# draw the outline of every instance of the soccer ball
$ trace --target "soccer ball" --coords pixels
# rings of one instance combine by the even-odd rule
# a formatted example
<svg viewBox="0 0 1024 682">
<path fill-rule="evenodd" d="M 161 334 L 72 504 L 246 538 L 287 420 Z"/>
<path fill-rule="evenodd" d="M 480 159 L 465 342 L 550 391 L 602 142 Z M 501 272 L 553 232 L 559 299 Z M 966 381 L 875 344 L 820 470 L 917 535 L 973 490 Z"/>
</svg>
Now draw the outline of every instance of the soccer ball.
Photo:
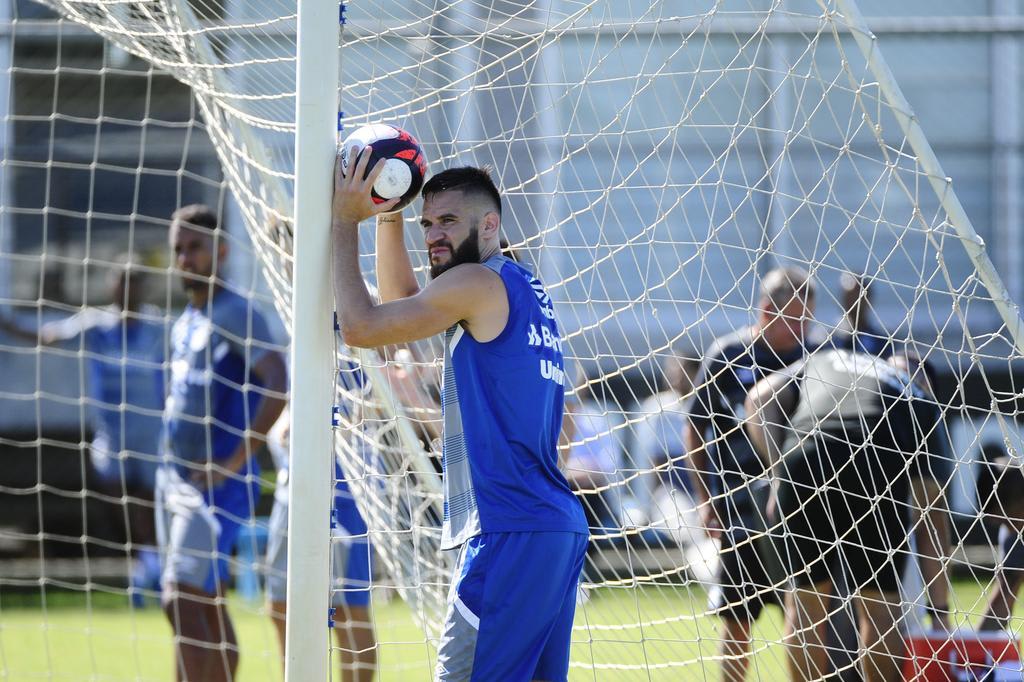
<svg viewBox="0 0 1024 682">
<path fill-rule="evenodd" d="M 341 142 L 340 151 L 343 169 L 347 172 L 349 163 L 355 161 L 364 147 L 373 145 L 372 156 L 367 165 L 367 173 L 382 157 L 386 159 L 384 168 L 373 185 L 371 196 L 375 203 L 380 204 L 397 197 L 402 197 L 392 211 L 399 211 L 413 201 L 423 186 L 427 168 L 426 159 L 417 139 L 406 131 L 388 124 L 371 124 L 358 128 Z M 348 159 L 353 149 L 357 147 L 354 159 Z"/>
</svg>

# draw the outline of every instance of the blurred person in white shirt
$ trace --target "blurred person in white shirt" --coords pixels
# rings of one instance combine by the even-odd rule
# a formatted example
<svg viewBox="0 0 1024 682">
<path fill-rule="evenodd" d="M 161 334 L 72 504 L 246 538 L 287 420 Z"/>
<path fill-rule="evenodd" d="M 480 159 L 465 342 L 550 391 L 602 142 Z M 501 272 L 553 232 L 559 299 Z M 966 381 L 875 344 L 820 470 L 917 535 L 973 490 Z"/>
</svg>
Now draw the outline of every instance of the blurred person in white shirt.
<svg viewBox="0 0 1024 682">
<path fill-rule="evenodd" d="M 584 507 L 592 537 L 599 537 L 610 531 L 618 531 L 620 514 L 621 488 L 615 483 L 622 478 L 622 451 L 615 428 L 622 421 L 596 400 L 593 391 L 594 380 L 583 378 L 577 384 L 575 396 L 566 400 L 565 430 L 571 442 L 564 466 L 564 473 L 571 488 L 576 493 Z"/>
<path fill-rule="evenodd" d="M 692 396 L 693 382 L 700 369 L 699 359 L 673 353 L 664 359 L 663 374 L 668 387 L 644 400 L 639 407 L 638 416 L 647 416 L 637 425 L 635 446 L 629 453 L 631 461 L 626 463 L 630 473 L 638 476 L 628 485 L 637 508 L 650 519 L 657 510 L 656 497 L 664 494 L 666 488 L 677 487 L 689 490 L 689 479 L 682 470 L 685 466 L 686 447 L 683 441 L 683 431 L 686 420 L 686 408 Z"/>
</svg>

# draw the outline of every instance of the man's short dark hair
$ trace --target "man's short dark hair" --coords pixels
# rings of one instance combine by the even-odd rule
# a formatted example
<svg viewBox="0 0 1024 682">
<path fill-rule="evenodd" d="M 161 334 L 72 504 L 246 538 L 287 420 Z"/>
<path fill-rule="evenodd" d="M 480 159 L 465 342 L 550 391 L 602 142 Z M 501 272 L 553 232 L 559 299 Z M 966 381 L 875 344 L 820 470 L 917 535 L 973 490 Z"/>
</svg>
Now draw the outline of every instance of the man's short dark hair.
<svg viewBox="0 0 1024 682">
<path fill-rule="evenodd" d="M 1007 457 L 1000 457 L 990 462 L 982 462 L 981 466 L 988 469 L 987 474 L 991 476 L 992 490 L 991 495 L 984 499 L 980 500 L 985 512 L 998 517 L 1002 516 L 1019 517 L 1024 509 L 1024 470 L 1019 463 L 1015 463 Z"/>
<path fill-rule="evenodd" d="M 760 300 L 769 300 L 776 310 L 782 310 L 789 302 L 798 297 L 807 301 L 812 301 L 815 297 L 815 287 L 807 271 L 802 268 L 793 266 L 774 268 L 766 274 L 761 282 L 760 293 Z"/>
<path fill-rule="evenodd" d="M 492 178 L 488 168 L 466 166 L 447 169 L 431 177 L 424 186 L 421 194 L 424 199 L 437 194 L 450 191 L 461 191 L 467 196 L 483 198 L 489 201 L 497 213 L 501 215 L 501 195 Z"/>
<path fill-rule="evenodd" d="M 889 358 L 889 363 L 907 372 L 915 383 L 926 388 L 930 394 L 934 394 L 938 387 L 937 381 L 938 377 L 937 370 L 933 364 L 913 348 L 906 347 L 896 352 Z"/>
<path fill-rule="evenodd" d="M 171 220 L 180 222 L 189 226 L 203 228 L 212 232 L 219 230 L 219 221 L 216 212 L 208 206 L 204 204 L 189 204 L 178 209 L 171 215 Z"/>
</svg>

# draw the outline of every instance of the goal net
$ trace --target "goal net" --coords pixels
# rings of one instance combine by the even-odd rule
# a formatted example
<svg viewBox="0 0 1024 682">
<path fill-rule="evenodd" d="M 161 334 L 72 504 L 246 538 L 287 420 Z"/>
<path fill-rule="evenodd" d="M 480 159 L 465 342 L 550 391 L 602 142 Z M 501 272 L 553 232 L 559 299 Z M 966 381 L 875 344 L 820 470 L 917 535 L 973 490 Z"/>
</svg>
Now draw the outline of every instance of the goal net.
<svg viewBox="0 0 1024 682">
<path fill-rule="evenodd" d="M 892 72 L 884 39 L 875 39 L 853 0 L 363 1 L 339 6 L 339 62 L 339 130 L 383 121 L 415 133 L 434 171 L 460 163 L 490 166 L 504 194 L 502 230 L 517 258 L 537 273 L 555 302 L 567 359 L 566 473 L 586 509 L 592 533 L 573 633 L 571 679 L 715 679 L 734 656 L 722 648 L 721 607 L 730 605 L 721 565 L 744 553 L 765 571 L 764 554 L 742 549 L 787 536 L 785 519 L 770 530 L 722 519 L 739 543 L 712 539 L 693 475 L 746 437 L 742 400 L 713 405 L 700 453 L 689 453 L 682 435 L 700 392 L 726 375 L 747 389 L 785 354 L 770 347 L 763 365 L 753 365 L 754 340 L 719 367 L 708 363 L 719 339 L 765 319 L 762 285 L 777 267 L 801 268 L 815 284 L 815 306 L 803 310 L 806 353 L 819 355 L 846 342 L 865 355 L 911 352 L 925 361 L 915 377 L 929 382 L 915 399 L 938 408 L 930 462 L 906 492 L 894 482 L 867 500 L 869 512 L 888 501 L 897 507 L 908 538 L 893 622 L 876 629 L 899 632 L 898 668 L 968 671 L 970 658 L 1019 671 L 1013 638 L 977 631 L 1004 567 L 1013 567 L 1015 534 L 994 513 L 1013 516 L 990 473 L 1001 456 L 1019 467 L 1019 370 L 1024 326 L 971 219 L 978 202 L 963 207 Z M 287 2 L 45 0 L 60 21 L 18 2 L 9 40 L 2 287 L 7 304 L 29 305 L 32 321 L 67 317 L 95 298 L 67 302 L 46 292 L 51 269 L 114 267 L 122 250 L 159 252 L 163 222 L 176 205 L 199 198 L 224 207 L 240 253 L 237 277 L 275 308 L 290 329 L 292 256 L 294 180 L 296 9 Z M 430 678 L 454 558 L 440 552 L 440 340 L 357 353 L 338 340 L 334 449 L 367 527 L 376 558 L 372 589 L 381 675 Z M 51 352 L 83 368 L 84 347 L 53 351 L 11 344 L 8 351 L 52 369 L 19 373 L 2 397 L 19 408 L 39 463 L 48 447 L 46 401 L 62 403 L 85 434 L 87 377 L 75 375 L 80 396 L 54 395 Z M 809 628 L 823 633 L 828 669 L 843 677 L 865 665 L 854 627 L 856 597 L 873 593 L 847 565 L 827 573 L 833 589 Z M 785 633 L 781 612 L 770 607 L 752 629 L 749 679 L 782 680 L 802 644 Z M 0 575 L 0 590 L 34 586 L 46 615 L 51 592 L 70 587 L 86 595 L 129 594 L 121 583 L 48 577 Z M 790 474 L 762 464 L 710 496 L 718 509 Z M 79 530 L 0 530 L 44 558 L 53 539 L 91 544 L 88 517 Z M 48 494 L 86 500 L 86 487 L 55 494 L 42 477 L 4 487 L 3 493 L 39 507 Z M 122 175 L 132 199 L 107 208 L 95 202 L 103 173 Z M 407 241 L 420 280 L 427 279 L 427 261 L 413 209 L 405 211 Z M 268 629 L 241 635 L 242 659 L 262 646 L 264 669 L 276 655 Z M 43 618 L 49 652 L 65 628 L 88 643 L 103 634 L 88 624 L 57 625 Z M 787 592 L 793 572 L 784 571 L 756 590 L 763 597 Z M 360 236 L 367 281 L 375 282 L 371 228 Z M 50 142 L 24 155 L 16 137 L 28 130 Z M 140 213 L 143 186 L 167 213 Z M 933 110 L 948 105 L 938 77 L 927 99 Z M 1015 635 L 1024 623 L 1013 613 L 999 627 Z M 149 263 L 153 274 L 168 274 L 163 252 Z M 938 69 L 952 68 L 947 57 L 924 48 Z M 920 452 L 899 452 L 907 476 Z M 29 109 L 21 99 L 29 81 L 37 91 Z M 98 255 L 93 246 L 109 239 L 119 245 Z M 49 238 L 55 223 L 76 237 Z M 166 296 L 160 316 L 172 317 L 174 302 Z M 136 111 L 123 103 L 131 79 Z M 113 547 L 124 558 L 134 551 L 124 542 Z M 0 649 L 10 649 L 6 627 L 0 630 Z M 41 229 L 35 242 L 16 236 Z M 949 629 L 926 635 L 942 619 Z M 1016 256 L 998 254 L 1000 268 Z"/>
</svg>

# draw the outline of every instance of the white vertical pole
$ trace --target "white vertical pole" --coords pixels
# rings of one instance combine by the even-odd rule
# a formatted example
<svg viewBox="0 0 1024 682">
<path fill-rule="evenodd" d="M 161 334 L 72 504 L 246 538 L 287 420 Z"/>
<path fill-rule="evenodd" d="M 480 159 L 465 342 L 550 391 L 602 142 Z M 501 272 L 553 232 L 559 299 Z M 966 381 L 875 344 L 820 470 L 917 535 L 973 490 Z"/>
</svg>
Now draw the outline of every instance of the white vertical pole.
<svg viewBox="0 0 1024 682">
<path fill-rule="evenodd" d="M 5 161 L 10 162 L 14 156 L 8 143 L 13 139 L 13 124 L 10 120 L 14 104 L 13 79 L 12 72 L 15 25 L 11 20 L 14 15 L 13 0 L 0 0 L 0 21 L 5 28 L 0 36 L 0 73 L 2 77 L 0 84 L 0 114 L 3 118 L 0 122 L 0 153 Z M 0 168 L 0 298 L 10 298 L 13 290 L 10 258 L 13 245 L 13 221 L 7 207 L 12 205 L 12 191 L 10 174 L 7 163 L 1 163 Z"/>
<path fill-rule="evenodd" d="M 879 88 L 897 121 L 949 220 L 976 269 L 976 274 L 988 291 L 1017 353 L 1024 354 L 1024 326 L 1018 306 L 1012 299 L 986 252 L 984 242 L 977 233 L 953 189 L 951 179 L 946 176 L 917 119 L 881 54 L 876 38 L 868 28 L 854 0 L 835 0 L 835 5 L 845 19 L 846 25 L 866 60 L 868 68 L 877 80 Z"/>
<path fill-rule="evenodd" d="M 329 230 L 337 125 L 339 6 L 337 0 L 298 0 L 297 48 L 293 297 L 291 364 L 291 450 L 285 680 L 289 682 L 321 682 L 327 679 L 329 658 L 328 633 L 330 518 L 333 484 L 331 413 L 333 390 L 333 363 L 334 347 Z"/>
<path fill-rule="evenodd" d="M 990 102 L 993 139 L 992 164 L 992 213 L 998 248 L 1002 256 L 1003 276 L 1012 299 L 1019 302 L 1024 300 L 1024 202 L 1021 197 L 1020 189 L 1024 183 L 1024 160 L 1021 153 L 1021 145 L 1024 140 L 1024 123 L 1022 125 L 1020 36 L 1015 34 L 994 34 L 991 39 L 991 91 Z M 1018 0 L 992 0 L 992 16 L 1003 18 L 1014 17 L 1019 6 Z"/>
</svg>

